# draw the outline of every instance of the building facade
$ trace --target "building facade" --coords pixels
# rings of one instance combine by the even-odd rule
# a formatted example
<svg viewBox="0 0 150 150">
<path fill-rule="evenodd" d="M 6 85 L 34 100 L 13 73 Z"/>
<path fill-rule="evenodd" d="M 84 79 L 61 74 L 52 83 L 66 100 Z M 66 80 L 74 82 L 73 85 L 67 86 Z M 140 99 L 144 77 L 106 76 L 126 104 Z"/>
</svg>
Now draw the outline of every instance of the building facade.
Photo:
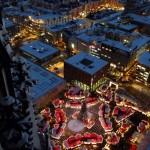
<svg viewBox="0 0 150 150">
<path fill-rule="evenodd" d="M 20 48 L 20 54 L 24 56 L 34 62 L 42 66 L 46 66 L 48 64 L 52 61 L 56 59 L 60 56 L 60 51 L 57 49 L 47 44 L 40 41 L 36 41 L 31 43 L 30 43 L 21 47 Z"/>
<path fill-rule="evenodd" d="M 83 51 L 91 54 L 107 61 L 111 63 L 114 67 L 119 69 L 121 71 L 126 71 L 134 64 L 134 60 L 136 60 L 140 54 L 142 54 L 149 45 L 150 38 L 146 36 L 135 33 L 129 33 L 118 30 L 108 28 L 101 26 L 95 26 L 91 28 L 90 28 L 85 32 L 81 34 L 79 34 L 71 38 L 70 39 L 70 46 L 74 44 L 74 48 L 80 50 L 78 51 Z"/>
<path fill-rule="evenodd" d="M 8 19 L 3 19 L 5 26 L 6 29 L 9 33 L 10 37 L 12 37 L 18 33 L 19 32 L 19 28 L 18 25 Z"/>
<path fill-rule="evenodd" d="M 67 30 L 66 29 L 71 31 L 72 32 L 77 31 L 75 30 L 79 30 L 85 27 L 86 25 L 85 26 L 85 21 L 83 19 L 80 19 L 76 20 L 68 22 L 63 23 L 58 25 L 46 26 L 45 33 L 45 42 L 52 44 L 54 44 L 54 45 L 60 42 L 61 42 L 62 39 L 63 41 L 63 31 Z"/>
<path fill-rule="evenodd" d="M 137 62 L 135 75 L 136 79 L 136 81 L 141 82 L 145 84 L 150 85 L 150 52 L 144 52 L 139 58 Z"/>
<path fill-rule="evenodd" d="M 100 83 L 100 79 L 105 76 L 106 76 L 109 70 L 109 63 L 101 59 L 97 58 L 96 57 L 84 52 L 81 52 L 73 56 L 64 62 L 64 78 L 68 81 L 74 81 L 74 83 L 78 85 L 85 90 L 95 90 L 98 86 L 99 88 Z"/>
</svg>

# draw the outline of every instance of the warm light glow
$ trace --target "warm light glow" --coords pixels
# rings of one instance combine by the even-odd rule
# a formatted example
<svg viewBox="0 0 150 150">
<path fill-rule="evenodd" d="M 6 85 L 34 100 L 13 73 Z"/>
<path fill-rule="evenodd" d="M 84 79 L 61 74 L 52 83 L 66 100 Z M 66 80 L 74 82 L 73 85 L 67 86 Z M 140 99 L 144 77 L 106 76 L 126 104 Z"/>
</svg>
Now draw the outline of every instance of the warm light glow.
<svg viewBox="0 0 150 150">
<path fill-rule="evenodd" d="M 71 45 L 72 48 L 75 48 L 75 46 L 73 42 Z"/>
</svg>

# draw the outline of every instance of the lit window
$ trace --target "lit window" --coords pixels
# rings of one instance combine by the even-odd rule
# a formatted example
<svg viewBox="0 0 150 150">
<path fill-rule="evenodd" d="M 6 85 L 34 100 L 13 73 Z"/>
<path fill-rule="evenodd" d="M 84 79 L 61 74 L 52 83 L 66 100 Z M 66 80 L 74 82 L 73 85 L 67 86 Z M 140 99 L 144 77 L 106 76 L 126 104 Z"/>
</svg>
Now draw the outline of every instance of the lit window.
<svg viewBox="0 0 150 150">
<path fill-rule="evenodd" d="M 74 43 L 72 43 L 71 46 L 73 49 L 75 47 Z"/>
</svg>

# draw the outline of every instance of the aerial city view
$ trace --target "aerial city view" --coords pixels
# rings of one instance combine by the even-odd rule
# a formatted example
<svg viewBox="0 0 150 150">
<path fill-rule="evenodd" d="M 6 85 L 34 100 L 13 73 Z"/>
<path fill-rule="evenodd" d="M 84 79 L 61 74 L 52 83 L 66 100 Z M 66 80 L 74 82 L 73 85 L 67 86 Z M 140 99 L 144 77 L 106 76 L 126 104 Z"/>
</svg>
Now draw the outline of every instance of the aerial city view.
<svg viewBox="0 0 150 150">
<path fill-rule="evenodd" d="M 0 150 L 150 150 L 150 0 L 1 0 L 0 3 Z"/>
</svg>

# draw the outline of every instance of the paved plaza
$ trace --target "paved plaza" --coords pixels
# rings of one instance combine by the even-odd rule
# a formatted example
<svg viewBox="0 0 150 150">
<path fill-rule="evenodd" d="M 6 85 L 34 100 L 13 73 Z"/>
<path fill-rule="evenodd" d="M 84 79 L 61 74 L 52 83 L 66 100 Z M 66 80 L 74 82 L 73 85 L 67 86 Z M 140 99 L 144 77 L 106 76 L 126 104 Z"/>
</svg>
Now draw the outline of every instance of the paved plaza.
<svg viewBox="0 0 150 150">
<path fill-rule="evenodd" d="M 140 128 L 140 132 L 145 132 L 149 125 L 145 128 L 141 129 L 140 122 L 144 119 L 148 120 L 148 118 L 145 112 L 137 108 L 141 107 L 133 101 L 133 104 L 130 98 L 128 102 L 128 97 L 121 97 L 117 94 L 115 90 L 108 87 L 106 89 L 106 85 L 105 85 L 97 90 L 97 96 L 93 98 L 86 97 L 79 100 L 77 96 L 75 97 L 78 99 L 69 99 L 64 97 L 63 101 L 58 99 L 53 103 L 54 107 L 55 113 L 60 111 L 61 111 L 60 118 L 55 114 L 52 117 L 54 121 L 52 125 L 57 132 L 56 124 L 62 128 L 59 136 L 52 136 L 52 140 L 54 140 L 56 145 L 60 145 L 62 149 L 74 149 L 79 150 L 82 146 L 88 150 L 93 149 L 103 148 L 108 146 L 109 148 L 114 149 L 123 146 L 122 140 L 126 138 L 126 142 L 129 140 L 132 134 Z M 88 144 L 84 141 L 85 137 L 80 142 L 80 144 L 72 146 L 72 144 L 66 148 L 66 143 L 64 146 L 64 141 L 68 143 L 69 140 L 73 140 L 77 136 L 89 136 L 93 134 L 100 135 L 103 139 L 101 143 L 96 143 L 95 148 L 92 144 Z M 93 122 L 92 126 L 88 127 L 84 121 L 75 115 L 79 114 L 82 108 L 83 102 L 81 101 L 85 101 L 86 105 L 87 118 L 91 117 Z M 137 121 L 134 119 L 137 114 L 139 114 L 139 120 Z M 126 143 L 125 146 L 129 148 L 129 144 Z M 62 116 L 63 121 L 60 121 Z M 55 134 L 59 134 L 59 132 Z"/>
</svg>

